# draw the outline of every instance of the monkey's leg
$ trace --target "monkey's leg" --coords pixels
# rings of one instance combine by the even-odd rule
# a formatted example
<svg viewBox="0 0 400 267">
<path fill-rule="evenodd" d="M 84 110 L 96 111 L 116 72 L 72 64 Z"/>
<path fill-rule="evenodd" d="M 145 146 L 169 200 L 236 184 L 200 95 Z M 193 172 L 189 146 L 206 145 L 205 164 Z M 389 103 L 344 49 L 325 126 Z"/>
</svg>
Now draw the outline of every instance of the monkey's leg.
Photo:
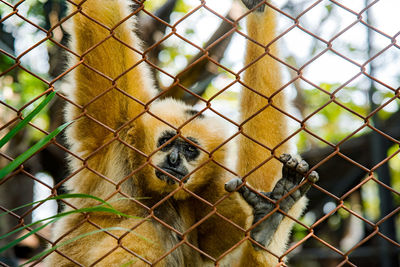
<svg viewBox="0 0 400 267">
<path fill-rule="evenodd" d="M 308 190 L 311 186 L 311 183 L 317 182 L 319 178 L 317 172 L 313 171 L 308 177 L 308 182 L 298 188 L 289 195 L 282 199 L 287 194 L 300 184 L 303 180 L 305 175 L 309 169 L 309 165 L 303 160 L 299 162 L 287 154 L 283 154 L 280 158 L 284 165 L 282 169 L 282 177 L 276 184 L 272 192 L 267 193 L 263 192 L 256 193 L 244 185 L 242 186 L 242 180 L 238 178 L 234 178 L 225 184 L 225 189 L 230 192 L 234 191 L 238 188 L 238 192 L 241 194 L 248 204 L 252 206 L 254 215 L 253 224 L 261 221 L 251 232 L 251 236 L 255 241 L 263 246 L 268 246 L 271 241 L 272 237 L 278 228 L 284 217 L 284 215 L 278 211 L 277 212 L 273 212 L 277 205 L 279 205 L 279 209 L 287 213 L 293 206 Z M 260 247 L 253 244 L 256 249 Z M 282 200 L 276 204 L 271 201 L 276 202 Z M 268 200 L 267 198 L 271 199 L 272 201 Z M 266 196 L 266 198 L 260 195 Z"/>
</svg>

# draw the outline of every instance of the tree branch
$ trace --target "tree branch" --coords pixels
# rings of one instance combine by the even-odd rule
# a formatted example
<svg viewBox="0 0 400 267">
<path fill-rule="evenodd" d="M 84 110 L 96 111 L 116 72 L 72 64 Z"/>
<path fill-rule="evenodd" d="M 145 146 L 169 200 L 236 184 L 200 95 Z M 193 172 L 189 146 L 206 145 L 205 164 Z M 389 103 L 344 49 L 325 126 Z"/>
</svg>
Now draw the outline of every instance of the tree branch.
<svg viewBox="0 0 400 267">
<path fill-rule="evenodd" d="M 231 40 L 233 32 L 228 32 L 233 29 L 232 24 L 227 21 L 232 21 L 231 15 L 227 15 L 225 20 L 221 23 L 219 27 L 207 42 L 205 46 L 206 53 L 201 52 L 194 56 L 189 63 L 176 77 L 179 80 L 179 84 L 165 89 L 169 91 L 163 97 L 171 97 L 181 99 L 187 103 L 193 105 L 198 101 L 198 97 L 194 96 L 183 89 L 183 87 L 188 89 L 198 95 L 202 95 L 212 79 L 218 75 L 218 66 L 208 59 L 210 58 L 217 62 L 221 60 Z"/>
</svg>

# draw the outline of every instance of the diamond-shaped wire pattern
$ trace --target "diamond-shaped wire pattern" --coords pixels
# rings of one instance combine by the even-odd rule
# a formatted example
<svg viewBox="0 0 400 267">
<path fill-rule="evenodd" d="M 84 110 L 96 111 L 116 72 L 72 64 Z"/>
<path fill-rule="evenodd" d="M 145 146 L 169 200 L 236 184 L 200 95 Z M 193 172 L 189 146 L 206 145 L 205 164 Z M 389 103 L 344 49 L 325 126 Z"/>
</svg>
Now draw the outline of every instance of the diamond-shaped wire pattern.
<svg viewBox="0 0 400 267">
<path fill-rule="evenodd" d="M 222 62 L 220 50 L 228 50 L 227 46 L 236 35 L 256 44 L 241 27 L 249 13 L 223 15 L 212 7 L 211 1 L 201 1 L 170 21 L 172 0 L 167 1 L 162 10 L 153 12 L 140 1 L 133 0 L 132 12 L 111 28 L 82 11 L 82 5 L 90 4 L 90 0 L 78 4 L 70 2 L 78 8 L 67 11 L 65 1 L 50 0 L 43 4 L 48 22 L 41 21 L 27 10 L 33 5 L 24 0 L 16 1 L 0 0 L 0 33 L 22 43 L 24 40 L 6 30 L 13 22 L 15 28 L 24 27 L 37 38 L 11 48 L 4 37 L 0 38 L 0 135 L 4 135 L 29 112 L 38 100 L 52 91 L 56 91 L 56 99 L 46 112 L 51 119 L 47 124 L 37 120 L 29 122 L 25 130 L 0 149 L 0 168 L 4 167 L 41 137 L 48 134 L 63 122 L 61 109 L 67 104 L 79 110 L 74 120 L 85 120 L 93 129 L 81 134 L 105 132 L 113 137 L 87 152 L 72 152 L 62 137 L 57 137 L 0 181 L 0 266 L 16 266 L 28 260 L 29 266 L 41 266 L 44 259 L 53 253 L 67 260 L 71 266 L 86 266 L 58 247 L 68 246 L 68 236 L 72 234 L 85 240 L 85 233 L 90 232 L 109 244 L 102 250 L 103 254 L 90 255 L 91 248 L 87 248 L 91 266 L 103 266 L 110 254 L 126 252 L 134 259 L 121 262 L 119 266 L 160 266 L 169 255 L 179 255 L 180 251 L 206 258 L 217 267 L 250 237 L 251 229 L 244 229 L 218 209 L 230 195 L 211 202 L 185 187 L 182 181 L 213 164 L 231 176 L 240 176 L 244 179 L 275 159 L 275 150 L 290 142 L 299 142 L 301 155 L 320 175 L 320 181 L 313 185 L 308 195 L 310 201 L 304 216 L 298 219 L 280 210 L 287 217 L 294 221 L 295 225 L 288 249 L 281 256 L 270 252 L 284 266 L 400 266 L 400 170 L 400 87 L 392 80 L 398 81 L 399 71 L 386 75 L 378 72 L 382 59 L 400 54 L 399 36 L 400 28 L 387 30 L 372 21 L 370 12 L 383 0 L 367 1 L 362 6 L 340 1 L 304 1 L 295 9 L 292 3 L 281 6 L 268 3 L 283 23 L 272 43 L 303 37 L 307 43 L 314 43 L 314 53 L 296 51 L 302 59 L 295 63 L 283 52 L 279 56 L 272 53 L 265 47 L 265 54 L 275 59 L 288 72 L 283 77 L 283 85 L 271 96 L 264 95 L 244 82 L 241 75 L 262 57 L 234 71 L 230 61 Z M 101 201 L 124 203 L 136 206 L 142 215 L 119 229 L 91 218 L 90 212 L 83 210 L 74 227 L 67 227 L 54 241 L 50 236 L 52 225 L 48 220 L 37 221 L 35 214 L 46 202 L 33 202 L 36 192 L 46 192 L 42 199 L 50 197 L 57 199 L 58 209 L 77 210 L 76 200 L 66 196 L 62 185 L 87 174 L 102 180 L 105 187 L 113 189 Z M 130 125 L 146 116 L 175 130 L 178 137 L 207 154 L 208 159 L 188 173 L 181 181 L 150 161 L 168 142 L 149 154 L 134 142 L 130 143 L 120 136 L 126 135 Z M 138 61 L 113 78 L 84 62 L 85 55 L 101 48 L 109 40 L 113 40 L 139 57 Z M 244 125 L 266 109 L 283 114 L 292 122 L 289 134 L 274 147 L 267 146 L 243 130 Z M 187 124 L 206 114 L 221 117 L 233 130 L 209 152 L 192 140 L 181 135 Z M 146 197 L 134 199 L 127 185 L 132 177 L 150 168 L 161 172 L 180 183 L 179 187 L 147 205 Z M 234 142 L 240 135 L 272 155 L 257 163 L 249 173 L 241 174 L 232 165 L 217 158 L 218 150 Z M 197 231 L 206 236 L 205 222 L 216 218 L 230 229 L 242 232 L 244 237 L 221 254 L 203 251 L 190 234 Z M 266 100 L 265 107 L 240 122 L 214 106 L 217 99 L 237 94 L 234 89 L 239 86 Z M 80 55 L 67 45 L 65 27 L 78 12 L 105 34 L 105 38 Z M 79 68 L 84 68 L 111 85 L 99 95 L 95 95 L 83 105 L 63 89 L 69 86 L 65 77 Z M 131 250 L 129 244 L 138 231 L 145 229 L 148 221 L 156 222 L 158 230 L 171 233 L 171 244 L 167 251 L 160 250 L 155 260 L 149 260 L 138 251 Z M 123 118 L 117 129 L 89 111 L 108 95 L 122 97 L 141 107 L 143 112 Z M 171 95 L 198 104 L 198 109 L 190 119 L 177 127 L 150 110 L 149 106 L 157 100 Z M 118 82 L 143 65 L 148 66 L 161 90 L 146 103 L 121 89 Z M 113 180 L 107 170 L 92 164 L 104 151 L 112 149 L 117 143 L 120 150 L 134 155 L 138 158 L 137 168 L 123 173 L 123 178 L 117 181 Z M 203 207 L 202 219 L 189 221 L 190 226 L 183 230 L 160 212 L 177 195 L 188 195 L 192 202 Z M 199 15 L 201 11 L 224 25 L 223 33 L 215 34 L 203 48 L 200 41 L 189 40 L 190 34 L 183 31 L 185 22 Z M 160 65 L 160 53 L 168 44 L 176 42 L 197 54 L 175 76 Z M 157 32 L 139 32 L 148 41 L 142 51 L 128 43 L 115 33 L 118 27 L 133 18 L 137 16 L 139 28 L 149 29 L 142 21 L 156 25 Z M 319 16 L 321 27 L 335 16 L 332 10 L 336 10 L 346 21 L 330 32 L 322 32 L 307 25 L 307 21 Z M 32 57 L 47 47 L 50 57 L 50 75 L 31 66 Z M 297 91 L 295 102 L 300 112 L 278 106 L 273 100 L 280 94 L 287 94 Z M 333 76 L 343 68 L 351 70 L 336 79 L 337 83 L 321 82 L 310 72 L 323 68 Z M 365 30 L 365 44 L 369 51 L 360 51 L 355 42 L 353 47 L 343 46 L 343 42 L 361 30 Z M 203 66 L 205 81 L 192 81 L 188 78 L 198 66 Z M 222 87 L 209 89 L 213 79 L 219 75 L 227 75 Z M 60 66 L 52 65 L 51 59 L 64 54 Z M 78 167 L 68 172 L 66 158 Z M 161 75 L 173 82 L 166 86 L 162 86 Z M 157 252 L 157 240 L 151 240 L 152 248 Z M 67 66 L 67 57 L 74 58 L 74 63 Z M 198 93 L 199 88 L 207 88 L 207 94 Z M 353 101 L 356 94 L 366 100 Z M 374 47 L 371 35 L 380 43 Z M 296 43 L 290 43 L 286 47 L 297 47 Z M 27 89 L 29 84 L 40 89 Z M 89 199 L 95 206 L 99 200 Z M 180 51 L 174 46 L 171 51 Z"/>
</svg>

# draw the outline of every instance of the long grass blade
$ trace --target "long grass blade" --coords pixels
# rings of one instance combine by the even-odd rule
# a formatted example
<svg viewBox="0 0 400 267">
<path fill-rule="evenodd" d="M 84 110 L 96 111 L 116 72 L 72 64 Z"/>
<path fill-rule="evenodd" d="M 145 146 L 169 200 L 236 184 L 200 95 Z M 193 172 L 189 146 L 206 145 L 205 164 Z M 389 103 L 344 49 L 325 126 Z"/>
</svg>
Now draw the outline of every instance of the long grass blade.
<svg viewBox="0 0 400 267">
<path fill-rule="evenodd" d="M 91 195 L 85 194 L 63 194 L 57 196 L 51 197 L 33 202 L 28 203 L 12 209 L 2 213 L 0 213 L 0 217 L 2 216 L 21 209 L 27 207 L 40 203 L 41 203 L 52 200 L 68 199 L 73 198 L 88 198 L 96 200 L 107 206 L 111 208 L 113 208 L 111 204 L 110 203 L 105 201 L 102 199 Z"/>
<path fill-rule="evenodd" d="M 79 235 L 73 238 L 67 240 L 48 249 L 38 254 L 33 257 L 28 261 L 22 264 L 21 266 L 23 266 L 43 257 L 43 256 L 52 252 L 60 247 L 61 247 L 73 242 L 85 237 L 98 233 L 108 231 L 124 231 L 133 233 L 141 238 L 142 238 L 150 242 L 149 240 L 136 234 L 130 229 L 119 227 L 111 227 L 107 228 L 104 228 Z"/>
<path fill-rule="evenodd" d="M 2 169 L 0 171 L 0 180 L 10 173 L 14 170 L 30 157 L 43 147 L 53 138 L 57 135 L 64 129 L 72 123 L 73 121 L 72 122 L 68 122 L 60 126 L 48 135 L 44 137 L 23 153 L 16 158 Z"/>
<path fill-rule="evenodd" d="M 119 266 L 122 267 L 128 267 L 132 265 L 136 262 L 138 261 L 138 259 L 134 259 L 134 260 L 129 261 Z"/>
<path fill-rule="evenodd" d="M 73 210 L 57 214 L 53 216 L 43 219 L 37 221 L 18 228 L 8 233 L 1 236 L 0 235 L 0 240 L 1 240 L 19 232 L 23 230 L 31 227 L 37 224 L 50 220 L 54 219 L 58 219 L 65 216 L 78 213 L 84 213 L 103 212 L 112 213 L 119 216 L 128 218 L 137 219 L 143 219 L 143 218 L 126 214 L 123 213 L 113 208 L 109 208 L 101 206 L 96 206 L 94 207 L 90 207 Z M 6 246 L 0 248 L 0 253 L 6 250 Z M 28 233 L 25 237 L 25 238 L 32 234 Z"/>
<path fill-rule="evenodd" d="M 30 231 L 26 234 L 8 243 L 4 246 L 0 248 L 0 253 L 6 251 L 16 245 L 20 242 L 25 239 L 31 235 L 32 235 L 44 228 L 48 225 L 58 220 L 60 218 L 57 218 L 53 220 L 42 225 L 41 226 Z"/>
<path fill-rule="evenodd" d="M 0 148 L 3 146 L 13 137 L 24 127 L 45 107 L 51 100 L 55 95 L 56 93 L 57 92 L 53 91 L 48 95 L 47 95 L 45 99 L 31 112 L 20 122 L 12 129 L 2 138 L 0 140 Z"/>
</svg>

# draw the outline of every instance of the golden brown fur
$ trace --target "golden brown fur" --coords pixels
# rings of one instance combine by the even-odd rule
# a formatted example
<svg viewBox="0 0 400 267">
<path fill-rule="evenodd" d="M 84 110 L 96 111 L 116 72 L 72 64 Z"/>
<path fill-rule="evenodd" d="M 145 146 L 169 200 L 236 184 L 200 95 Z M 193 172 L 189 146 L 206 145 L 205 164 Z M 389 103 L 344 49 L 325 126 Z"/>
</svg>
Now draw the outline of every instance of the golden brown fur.
<svg viewBox="0 0 400 267">
<path fill-rule="evenodd" d="M 217 118 L 196 118 L 188 122 L 193 117 L 184 112 L 192 107 L 171 99 L 153 101 L 156 93 L 141 54 L 131 48 L 140 49 L 140 44 L 133 32 L 133 19 L 127 1 L 89 0 L 79 7 L 71 6 L 70 11 L 76 13 L 72 18 L 72 49 L 79 57 L 73 57 L 73 64 L 79 63 L 73 74 L 73 88 L 70 96 L 75 104 L 70 104 L 67 109 L 67 120 L 79 118 L 68 130 L 67 137 L 74 155 L 70 157 L 70 164 L 73 175 L 65 184 L 70 193 L 83 193 L 93 195 L 109 201 L 118 211 L 144 219 L 127 218 L 105 213 L 71 215 L 55 224 L 54 236 L 58 243 L 101 228 L 109 230 L 90 235 L 63 246 L 46 258 L 47 265 L 54 266 L 96 265 L 101 266 L 148 266 L 155 263 L 159 266 L 213 266 L 214 262 L 187 245 L 195 246 L 225 266 L 274 266 L 279 260 L 264 250 L 256 251 L 248 240 L 244 240 L 245 233 L 236 226 L 224 220 L 222 215 L 244 229 L 248 229 L 252 222 L 252 210 L 238 193 L 227 194 L 223 185 L 233 177 L 223 168 L 231 158 L 228 145 L 220 146 L 227 138 L 226 130 Z M 155 165 L 164 154 L 156 146 L 157 137 L 165 130 L 176 130 L 181 138 L 189 136 L 198 139 L 202 150 L 196 161 L 189 164 L 190 179 L 185 183 L 168 184 L 154 176 Z M 243 125 L 244 133 L 257 140 L 273 151 L 274 157 L 288 151 L 287 142 L 277 147 L 287 136 L 285 116 L 270 106 L 257 116 Z M 269 97 L 280 87 L 279 69 L 275 60 L 266 55 L 246 71 L 243 83 Z M 270 157 L 272 152 L 242 137 L 239 143 L 238 173 L 243 176 Z M 249 19 L 249 36 L 265 46 L 274 38 L 275 21 L 273 12 L 269 9 L 260 15 L 250 14 Z M 272 157 L 269 162 L 246 178 L 248 183 L 263 191 L 270 191 L 279 177 L 281 164 Z M 242 119 L 246 120 L 269 102 L 248 90 L 244 90 L 241 99 Z M 284 219 L 268 249 L 280 255 L 284 250 L 291 227 L 290 220 Z M 97 201 L 84 199 L 68 200 L 71 205 L 67 210 L 98 205 Z M 249 43 L 246 59 L 246 65 L 263 53 L 264 49 Z M 270 99 L 274 106 L 285 107 L 285 96 L 280 93 Z M 291 210 L 295 218 L 300 215 L 304 201 L 300 201 Z M 220 258 L 228 249 L 241 242 L 239 246 Z M 193 196 L 193 192 L 205 200 L 208 204 Z M 276 54 L 275 43 L 269 52 Z M 173 196 L 160 203 L 172 191 Z M 165 224 L 177 230 L 171 231 Z M 216 206 L 209 206 L 221 200 Z"/>
</svg>

